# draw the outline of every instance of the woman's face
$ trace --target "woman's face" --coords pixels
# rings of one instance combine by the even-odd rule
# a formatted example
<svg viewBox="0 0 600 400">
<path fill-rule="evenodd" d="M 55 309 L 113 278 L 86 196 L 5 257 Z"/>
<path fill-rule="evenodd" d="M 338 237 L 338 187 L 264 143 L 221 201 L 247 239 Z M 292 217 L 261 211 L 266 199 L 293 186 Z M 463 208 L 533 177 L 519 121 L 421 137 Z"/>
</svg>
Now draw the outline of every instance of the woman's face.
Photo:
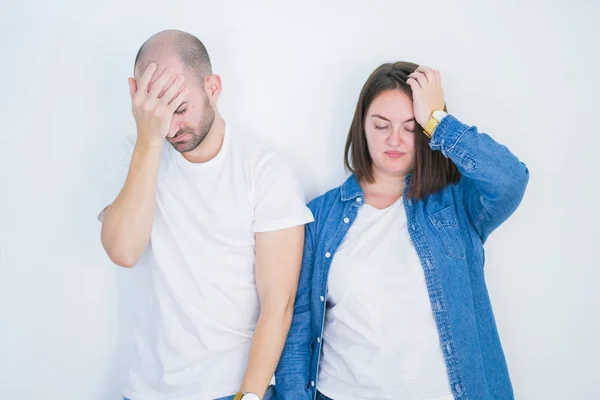
<svg viewBox="0 0 600 400">
<path fill-rule="evenodd" d="M 380 176 L 393 176 L 402 178 L 412 171 L 415 155 L 415 131 L 418 127 L 414 114 L 412 101 L 405 93 L 398 89 L 393 89 L 382 92 L 372 101 L 365 117 L 365 131 L 369 152 L 372 159 L 372 166 L 375 179 Z"/>
</svg>

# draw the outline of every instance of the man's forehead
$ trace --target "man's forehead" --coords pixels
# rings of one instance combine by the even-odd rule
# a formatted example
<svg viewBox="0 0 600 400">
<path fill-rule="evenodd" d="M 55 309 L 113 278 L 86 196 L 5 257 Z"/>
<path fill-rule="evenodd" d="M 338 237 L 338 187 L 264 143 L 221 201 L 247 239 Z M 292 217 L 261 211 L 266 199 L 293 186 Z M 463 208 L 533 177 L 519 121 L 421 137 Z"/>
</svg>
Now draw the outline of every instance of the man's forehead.
<svg viewBox="0 0 600 400">
<path fill-rule="evenodd" d="M 174 56 L 169 57 L 147 57 L 142 63 L 138 63 L 135 70 L 135 78 L 138 79 L 142 76 L 148 67 L 153 63 L 157 65 L 157 68 L 153 75 L 152 81 L 153 81 L 162 75 L 165 70 L 169 68 L 173 68 L 175 74 L 180 75 L 184 74 L 186 72 L 184 67 L 178 57 Z"/>
</svg>

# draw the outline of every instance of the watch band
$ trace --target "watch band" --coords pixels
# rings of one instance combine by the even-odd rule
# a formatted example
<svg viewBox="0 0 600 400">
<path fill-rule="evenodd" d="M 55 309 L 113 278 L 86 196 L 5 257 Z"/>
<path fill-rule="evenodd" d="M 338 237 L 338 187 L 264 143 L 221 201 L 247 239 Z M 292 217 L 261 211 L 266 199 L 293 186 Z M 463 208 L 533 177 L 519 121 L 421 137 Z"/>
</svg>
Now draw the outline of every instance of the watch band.
<svg viewBox="0 0 600 400">
<path fill-rule="evenodd" d="M 235 394 L 234 399 L 235 400 L 245 400 L 243 399 L 252 400 L 260 400 L 261 398 L 257 394 L 248 392 L 239 392 Z"/>
<path fill-rule="evenodd" d="M 425 134 L 430 138 L 432 137 L 433 133 L 439 124 L 440 122 L 447 114 L 445 111 L 441 110 L 436 110 L 434 111 L 433 111 L 431 116 L 428 122 L 425 127 L 423 127 Z"/>
</svg>

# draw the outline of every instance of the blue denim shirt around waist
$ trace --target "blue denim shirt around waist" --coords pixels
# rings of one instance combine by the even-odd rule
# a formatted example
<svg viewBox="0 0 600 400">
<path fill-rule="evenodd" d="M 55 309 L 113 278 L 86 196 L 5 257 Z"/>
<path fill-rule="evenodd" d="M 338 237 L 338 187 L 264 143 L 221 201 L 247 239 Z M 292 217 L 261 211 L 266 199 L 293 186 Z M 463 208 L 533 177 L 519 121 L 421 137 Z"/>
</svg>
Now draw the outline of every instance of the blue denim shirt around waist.
<svg viewBox="0 0 600 400">
<path fill-rule="evenodd" d="M 403 199 L 410 235 L 424 270 L 428 292 L 447 368 L 450 385 L 455 399 L 514 399 L 512 387 L 484 279 L 484 244 L 490 233 L 511 216 L 521 202 L 529 177 L 528 169 L 505 147 L 496 142 L 490 137 L 448 115 L 440 122 L 430 142 L 431 149 L 440 151 L 454 162 L 462 174 L 461 180 L 421 200 Z M 335 253 L 355 219 L 364 199 L 362 189 L 354 176 L 350 176 L 344 184 L 311 201 L 309 206 L 316 220 L 306 226 L 304 253 L 292 324 L 276 373 L 276 395 L 279 400 L 315 399 L 326 303 L 328 271 Z"/>
</svg>

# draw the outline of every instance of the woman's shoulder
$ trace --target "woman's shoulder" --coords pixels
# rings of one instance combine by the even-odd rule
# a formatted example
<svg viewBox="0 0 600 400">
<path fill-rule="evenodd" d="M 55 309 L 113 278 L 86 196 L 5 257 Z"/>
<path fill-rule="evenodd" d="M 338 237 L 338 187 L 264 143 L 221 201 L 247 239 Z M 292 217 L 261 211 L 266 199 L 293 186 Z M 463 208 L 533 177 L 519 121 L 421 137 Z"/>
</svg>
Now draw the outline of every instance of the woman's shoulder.
<svg viewBox="0 0 600 400">
<path fill-rule="evenodd" d="M 337 186 L 316 197 L 309 202 L 308 206 L 313 213 L 313 214 L 318 213 L 320 214 L 323 210 L 332 209 L 340 199 L 341 186 Z"/>
<path fill-rule="evenodd" d="M 316 221 L 330 218 L 343 213 L 347 202 L 352 201 L 361 201 L 364 196 L 362 189 L 355 176 L 352 174 L 340 185 L 329 190 L 309 202 L 308 205 L 312 212 Z"/>
</svg>

